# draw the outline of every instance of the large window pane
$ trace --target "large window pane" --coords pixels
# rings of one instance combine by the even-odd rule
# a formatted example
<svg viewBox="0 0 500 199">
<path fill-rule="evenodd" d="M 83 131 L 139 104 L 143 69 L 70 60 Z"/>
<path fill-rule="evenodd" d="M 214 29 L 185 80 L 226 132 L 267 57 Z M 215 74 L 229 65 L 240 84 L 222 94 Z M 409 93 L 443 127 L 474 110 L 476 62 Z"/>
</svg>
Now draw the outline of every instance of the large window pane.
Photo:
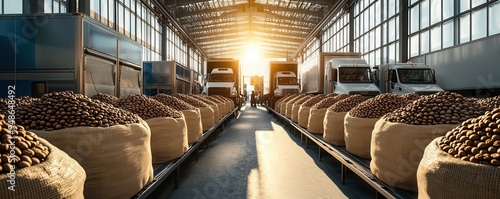
<svg viewBox="0 0 500 199">
<path fill-rule="evenodd" d="M 454 45 L 454 24 L 453 20 L 451 20 L 445 23 L 444 23 L 442 28 L 443 30 L 442 41 L 443 39 L 443 48 L 446 48 Z"/>
<path fill-rule="evenodd" d="M 389 45 L 389 54 L 388 52 L 389 63 L 393 63 L 397 62 L 396 54 L 397 50 L 396 52 L 396 46 L 393 42 L 393 44 Z"/>
<path fill-rule="evenodd" d="M 399 1 L 397 0 L 387 0 L 389 1 L 388 4 L 388 18 L 392 17 L 391 16 L 395 15 L 396 11 L 395 13 L 396 5 L 396 1 Z"/>
<path fill-rule="evenodd" d="M 473 8 L 484 3 L 486 3 L 486 0 L 472 0 L 471 5 L 472 9 Z"/>
<path fill-rule="evenodd" d="M 397 31 L 395 25 L 396 27 L 396 25 L 395 21 L 396 22 L 395 18 L 391 19 L 388 23 L 389 23 L 388 31 L 387 35 L 388 33 L 388 42 L 391 42 L 395 40 L 396 38 L 396 33 Z"/>
<path fill-rule="evenodd" d="M 441 26 L 438 26 L 431 29 L 431 34 L 430 38 L 431 42 L 431 51 L 435 51 L 441 49 Z"/>
<path fill-rule="evenodd" d="M 460 13 L 461 13 L 470 9 L 470 0 L 462 0 L 458 1 L 460 2 Z"/>
<path fill-rule="evenodd" d="M 52 1 L 54 0 L 44 0 L 44 13 L 53 13 L 52 6 Z M 9 0 L 11 1 L 13 0 Z"/>
<path fill-rule="evenodd" d="M 420 52 L 421 54 L 428 53 L 429 51 L 429 31 L 423 31 L 425 32 L 421 32 L 420 45 L 421 45 L 420 48 Z"/>
<path fill-rule="evenodd" d="M 454 16 L 454 0 L 443 0 L 443 6 L 442 4 L 443 12 L 443 19 L 446 19 L 450 17 Z"/>
<path fill-rule="evenodd" d="M 90 0 L 90 7 L 91 13 L 90 11 L 90 16 L 95 19 L 98 19 L 97 13 L 98 15 L 99 11 L 99 5 L 100 7 L 98 0 Z"/>
<path fill-rule="evenodd" d="M 377 1 L 375 4 L 375 8 L 374 9 L 376 12 L 374 19 L 375 17 L 375 25 L 376 25 L 380 24 L 381 10 L 381 1 Z"/>
<path fill-rule="evenodd" d="M 9 0 L 7 4 L 7 0 L 4 0 L 4 14 L 22 14 L 22 10 L 23 6 L 22 5 L 22 1 L 20 0 L 15 1 Z"/>
<path fill-rule="evenodd" d="M 100 10 L 100 14 L 101 20 L 100 18 L 101 23 L 103 23 L 107 25 L 108 25 L 108 0 L 100 0 L 101 2 Z"/>
<path fill-rule="evenodd" d="M 419 19 L 420 21 L 419 14 L 419 4 L 411 9 L 410 24 L 410 33 L 413 33 L 419 30 Z"/>
<path fill-rule="evenodd" d="M 410 49 L 410 54 L 413 58 L 413 56 L 418 56 L 419 54 L 419 35 L 418 34 L 411 37 L 410 46 L 411 46 Z"/>
<path fill-rule="evenodd" d="M 470 16 L 471 15 L 467 14 L 460 17 L 460 42 L 461 44 L 470 41 Z"/>
<path fill-rule="evenodd" d="M 369 17 L 370 19 L 369 18 L 370 23 L 369 25 L 369 29 L 372 29 L 375 25 L 375 19 L 376 17 L 375 12 L 375 8 L 374 6 L 370 6 L 369 12 L 370 11 Z"/>
<path fill-rule="evenodd" d="M 53 3 L 54 3 L 53 6 L 53 12 L 56 13 L 60 13 L 59 7 L 60 5 L 59 6 L 60 2 L 58 0 L 54 0 Z"/>
<path fill-rule="evenodd" d="M 108 0 L 109 16 L 108 14 L 109 25 L 107 26 L 114 28 L 115 26 L 115 13 L 114 9 L 115 1 L 113 0 Z"/>
<path fill-rule="evenodd" d="M 375 30 L 375 48 L 379 48 L 381 45 L 381 29 L 379 25 Z"/>
<path fill-rule="evenodd" d="M 423 29 L 429 26 L 429 1 L 427 0 L 423 1 L 422 1 L 420 5 L 421 5 L 421 14 L 420 19 L 421 25 L 420 29 Z"/>
<path fill-rule="evenodd" d="M 430 15 L 431 23 L 429 24 L 434 24 L 441 21 L 441 0 L 431 0 L 431 5 L 430 7 L 431 11 Z"/>
<path fill-rule="evenodd" d="M 500 33 L 500 2 L 498 2 L 489 6 L 489 35 L 492 35 Z"/>
<path fill-rule="evenodd" d="M 487 24 L 486 18 L 487 20 L 486 8 L 483 8 L 483 9 L 476 11 L 472 12 L 472 22 L 471 27 L 472 33 L 471 37 L 473 41 L 474 40 L 481 38 L 486 37 L 487 33 Z"/>
</svg>

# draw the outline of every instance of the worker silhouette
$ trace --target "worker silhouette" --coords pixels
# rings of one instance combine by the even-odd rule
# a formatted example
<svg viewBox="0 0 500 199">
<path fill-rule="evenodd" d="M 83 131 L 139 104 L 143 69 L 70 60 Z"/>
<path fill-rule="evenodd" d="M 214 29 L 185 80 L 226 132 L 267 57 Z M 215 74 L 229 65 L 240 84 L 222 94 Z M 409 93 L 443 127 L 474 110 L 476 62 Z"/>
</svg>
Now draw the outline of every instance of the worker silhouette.
<svg viewBox="0 0 500 199">
<path fill-rule="evenodd" d="M 256 107 L 256 95 L 254 91 L 252 91 L 251 94 L 251 107 Z"/>
</svg>

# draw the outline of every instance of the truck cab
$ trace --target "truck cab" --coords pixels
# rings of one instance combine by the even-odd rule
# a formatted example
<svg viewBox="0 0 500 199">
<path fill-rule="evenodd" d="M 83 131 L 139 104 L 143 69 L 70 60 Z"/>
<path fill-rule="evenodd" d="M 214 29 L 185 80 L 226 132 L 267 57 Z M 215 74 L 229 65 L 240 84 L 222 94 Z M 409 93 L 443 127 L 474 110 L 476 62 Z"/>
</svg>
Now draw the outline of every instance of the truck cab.
<svg viewBox="0 0 500 199">
<path fill-rule="evenodd" d="M 374 83 L 374 81 L 370 66 L 366 62 L 365 60 L 358 58 L 337 58 L 335 59 L 329 60 L 326 64 L 327 71 L 325 77 L 325 84 L 324 86 L 326 94 L 330 93 L 343 94 L 351 94 L 349 95 L 358 94 L 368 96 L 375 96 L 380 94 L 380 90 Z"/>
<path fill-rule="evenodd" d="M 280 97 L 291 94 L 298 94 L 300 89 L 296 74 L 292 71 L 277 71 L 275 75 L 275 80 L 276 86 L 275 84 L 276 89 L 274 91 L 274 96 Z"/>
<path fill-rule="evenodd" d="M 235 76 L 231 68 L 214 68 L 207 76 L 205 81 L 205 85 L 203 89 L 202 94 L 211 95 L 221 95 L 227 97 L 237 97 L 237 90 L 235 86 Z"/>
<path fill-rule="evenodd" d="M 414 93 L 418 95 L 427 95 L 436 93 L 444 90 L 436 84 L 435 71 L 428 66 L 424 64 L 420 63 L 393 63 L 391 64 L 385 64 L 378 66 L 373 67 L 372 71 L 373 70 L 377 84 L 382 92 L 387 93 L 392 93 L 400 95 L 407 93 Z"/>
</svg>

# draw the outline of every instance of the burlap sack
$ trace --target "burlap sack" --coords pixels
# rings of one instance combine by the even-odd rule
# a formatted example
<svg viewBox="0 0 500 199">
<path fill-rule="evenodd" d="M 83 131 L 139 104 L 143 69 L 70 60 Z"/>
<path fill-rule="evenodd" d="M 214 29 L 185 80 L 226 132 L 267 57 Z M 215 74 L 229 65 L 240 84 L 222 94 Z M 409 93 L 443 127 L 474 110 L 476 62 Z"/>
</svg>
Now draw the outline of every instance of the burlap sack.
<svg viewBox="0 0 500 199">
<path fill-rule="evenodd" d="M 188 139 L 186 123 L 184 117 L 180 118 L 162 117 L 158 117 L 156 118 L 152 118 L 145 120 L 149 126 L 151 130 L 151 147 L 152 159 L 153 163 L 163 163 L 177 158 L 183 155 L 187 151 L 188 147 Z"/>
<path fill-rule="evenodd" d="M 336 112 L 327 110 L 327 111 L 324 118 L 323 125 L 324 127 L 323 140 L 331 144 L 339 146 L 345 146 L 344 135 L 344 119 L 347 112 Z"/>
<path fill-rule="evenodd" d="M 201 107 L 199 108 L 202 122 L 202 127 L 204 132 L 205 131 L 211 128 L 215 122 L 214 121 L 214 110 L 210 107 Z"/>
<path fill-rule="evenodd" d="M 84 197 L 83 193 L 86 176 L 85 170 L 73 159 L 67 154 L 51 144 L 47 141 L 39 137 L 40 142 L 49 148 L 50 153 L 47 157 L 45 161 L 37 165 L 25 168 L 15 168 L 15 175 L 7 174 L 0 175 L 0 198 L 23 198 L 28 199 L 35 198 L 60 199 L 58 198 L 79 199 L 83 199 Z M 8 190 L 11 186 L 15 191 Z M 16 184 L 12 186 L 11 182 Z"/>
<path fill-rule="evenodd" d="M 295 122 L 298 122 L 298 115 L 300 107 L 300 104 L 296 104 L 294 103 L 292 107 L 292 111 L 291 120 Z"/>
<path fill-rule="evenodd" d="M 182 110 L 181 112 L 183 113 L 185 120 L 187 128 L 188 139 L 188 143 L 190 144 L 200 140 L 203 136 L 203 129 L 201 116 L 200 111 L 198 108 L 194 110 Z"/>
<path fill-rule="evenodd" d="M 323 134 L 323 123 L 327 108 L 319 109 L 315 108 L 311 108 L 310 111 L 307 127 L 307 130 L 312 133 L 317 134 Z"/>
<path fill-rule="evenodd" d="M 277 101 L 279 102 L 276 102 L 275 107 L 275 111 L 279 113 L 280 113 L 281 109 L 281 101 Z"/>
<path fill-rule="evenodd" d="M 371 159 L 370 154 L 370 149 L 372 133 L 376 122 L 380 119 L 378 118 L 360 118 L 352 117 L 348 112 L 344 119 L 344 137 L 346 149 L 348 152 L 362 158 L 367 159 Z"/>
<path fill-rule="evenodd" d="M 496 199 L 500 197 L 500 168 L 492 166 L 474 163 L 455 158 L 441 150 L 437 144 L 439 138 L 435 138 L 425 149 L 424 154 L 417 171 L 418 193 L 418 198 L 423 199 L 446 199 L 450 198 L 457 199 L 468 199 L 472 198 L 489 199 Z"/>
<path fill-rule="evenodd" d="M 219 117 L 221 118 L 225 116 L 227 112 L 226 104 L 222 103 L 217 103 L 217 105 L 219 109 Z"/>
<path fill-rule="evenodd" d="M 218 122 L 219 122 L 219 121 L 221 118 L 220 111 L 218 105 L 210 105 L 210 106 L 212 109 L 214 113 L 214 123 L 212 125 Z"/>
<path fill-rule="evenodd" d="M 280 105 L 280 113 L 283 115 L 287 114 L 286 113 L 287 107 L 286 107 L 288 103 L 289 102 L 282 102 Z"/>
<path fill-rule="evenodd" d="M 396 123 L 388 122 L 381 118 L 375 125 L 372 135 L 371 147 L 370 154 L 372 159 L 370 163 L 370 168 L 373 174 L 378 178 L 389 185 L 412 191 L 417 191 L 416 172 L 425 148 L 431 141 L 437 137 L 444 135 L 458 125 L 456 124 L 430 125 L 411 125 L 400 123 Z"/>
<path fill-rule="evenodd" d="M 300 106 L 298 114 L 298 124 L 301 126 L 305 128 L 307 128 L 309 120 L 309 116 L 311 107 L 308 107 Z"/>
<path fill-rule="evenodd" d="M 286 103 L 285 117 L 289 118 L 290 119 L 292 115 L 292 110 L 294 102 L 293 100 L 292 102 L 290 102 Z"/>
<path fill-rule="evenodd" d="M 84 187 L 84 194 L 85 198 L 129 198 L 133 196 L 153 180 L 153 172 L 150 139 L 151 141 L 151 134 L 149 126 L 142 119 L 141 122 L 132 124 L 122 125 L 117 125 L 109 127 L 77 127 L 51 131 L 39 131 L 33 130 L 34 133 L 44 138 L 52 144 L 65 152 L 79 163 L 85 170 L 87 177 Z"/>
</svg>

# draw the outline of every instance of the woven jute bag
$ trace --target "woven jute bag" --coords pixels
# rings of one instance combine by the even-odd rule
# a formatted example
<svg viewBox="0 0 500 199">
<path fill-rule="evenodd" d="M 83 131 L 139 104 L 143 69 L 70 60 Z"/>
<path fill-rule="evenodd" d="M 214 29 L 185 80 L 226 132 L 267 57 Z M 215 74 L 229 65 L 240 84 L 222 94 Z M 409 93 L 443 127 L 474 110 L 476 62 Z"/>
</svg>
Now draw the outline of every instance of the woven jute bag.
<svg viewBox="0 0 500 199">
<path fill-rule="evenodd" d="M 214 110 L 210 107 L 201 107 L 199 108 L 202 122 L 202 127 L 204 132 L 205 131 L 209 129 L 213 126 L 215 122 L 214 121 Z"/>
<path fill-rule="evenodd" d="M 44 145 L 48 147 L 50 152 L 44 162 L 30 167 L 20 169 L 16 167 L 15 175 L 5 174 L 0 175 L 0 198 L 4 198 L 35 199 L 33 198 L 54 199 L 64 198 L 71 199 L 83 199 L 84 184 L 86 179 L 86 174 L 84 169 L 73 159 L 67 154 L 51 144 L 43 138 L 38 137 L 37 139 Z M 8 190 L 12 186 L 11 182 L 13 182 L 15 191 Z"/>
<path fill-rule="evenodd" d="M 325 114 L 324 120 L 323 123 L 324 127 L 323 140 L 331 144 L 338 146 L 345 146 L 344 133 L 344 119 L 347 112 L 336 112 L 328 110 Z"/>
<path fill-rule="evenodd" d="M 200 140 L 203 136 L 203 129 L 201 115 L 200 110 L 197 108 L 193 110 L 182 110 L 181 112 L 183 113 L 185 120 L 187 128 L 188 138 L 188 143 L 190 144 Z"/>
<path fill-rule="evenodd" d="M 317 134 L 323 134 L 324 132 L 324 124 L 323 126 L 324 119 L 327 109 L 328 108 L 318 109 L 313 107 L 313 108 L 310 109 L 309 117 L 307 125 L 307 130 L 312 133 Z"/>
<path fill-rule="evenodd" d="M 424 154 L 417 171 L 418 195 L 418 199 L 446 199 L 450 198 L 457 199 L 469 199 L 473 198 L 484 199 L 498 199 L 500 196 L 500 168 L 493 166 L 474 163 L 455 158 L 440 149 L 436 142 L 442 137 L 440 137 L 433 140 L 425 149 Z"/>
<path fill-rule="evenodd" d="M 374 128 L 375 124 L 380 118 L 359 118 L 351 116 L 348 111 L 344 119 L 344 137 L 346 149 L 348 152 L 362 158 L 367 159 L 371 159 L 370 155 L 370 151 L 372 132 Z"/>
<path fill-rule="evenodd" d="M 306 128 L 308 127 L 309 117 L 311 107 L 308 107 L 301 105 L 299 109 L 298 116 L 298 124 L 303 127 Z"/>
<path fill-rule="evenodd" d="M 163 163 L 180 157 L 187 151 L 188 147 L 188 139 L 186 121 L 185 123 L 184 117 L 180 118 L 162 117 L 158 117 L 156 118 L 152 118 L 145 120 L 151 130 L 151 147 L 152 159 L 153 163 Z"/>
<path fill-rule="evenodd" d="M 370 168 L 373 174 L 378 178 L 389 185 L 400 188 L 417 192 L 417 187 L 416 172 L 424 152 L 425 147 L 435 138 L 444 135 L 450 130 L 457 126 L 457 124 L 425 125 L 412 125 L 400 123 L 394 123 L 386 121 L 382 118 L 375 124 L 372 134 L 370 154 L 372 159 L 370 163 Z"/>
<path fill-rule="evenodd" d="M 112 126 L 108 127 L 79 127 L 69 128 L 52 131 L 39 131 L 33 130 L 34 133 L 44 138 L 52 144 L 65 152 L 79 163 L 85 170 L 87 177 L 85 183 L 84 194 L 85 198 L 129 198 L 133 196 L 145 186 L 153 181 L 153 173 L 151 149 L 151 132 L 149 127 L 145 121 L 140 119 L 139 123 Z"/>
</svg>

